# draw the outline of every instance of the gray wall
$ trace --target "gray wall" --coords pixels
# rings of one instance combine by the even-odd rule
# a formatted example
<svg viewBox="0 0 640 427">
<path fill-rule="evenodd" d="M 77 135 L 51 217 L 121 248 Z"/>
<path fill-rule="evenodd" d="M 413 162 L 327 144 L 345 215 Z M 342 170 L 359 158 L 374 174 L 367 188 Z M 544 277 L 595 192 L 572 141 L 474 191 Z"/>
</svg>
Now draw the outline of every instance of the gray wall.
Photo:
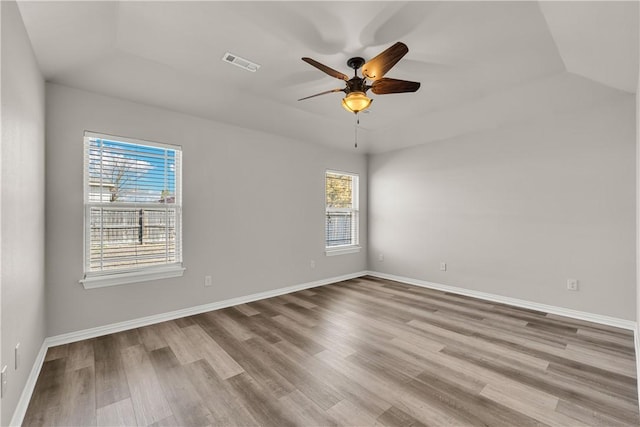
<svg viewBox="0 0 640 427">
<path fill-rule="evenodd" d="M 640 73 L 638 79 L 638 84 L 636 92 L 636 318 L 636 360 L 637 372 L 638 390 L 640 390 L 640 309 L 640 170 L 639 172 L 640 164 Z"/>
<path fill-rule="evenodd" d="M 47 128 L 46 177 L 47 239 L 46 254 L 48 330 L 50 336 L 256 293 L 366 270 L 366 232 L 361 232 L 363 249 L 360 253 L 329 257 L 324 256 L 324 169 L 336 169 L 360 173 L 362 230 L 367 230 L 366 159 L 364 155 L 331 149 L 226 125 L 190 116 L 47 83 Z M 83 271 L 83 130 L 92 131 L 181 145 L 183 149 L 183 226 L 185 275 L 181 278 L 87 290 L 78 283 Z M 214 286 L 204 288 L 204 275 L 213 275 Z M 310 260 L 317 262 L 314 270 L 310 268 Z"/>
<path fill-rule="evenodd" d="M 567 308 L 632 320 L 636 319 L 635 270 L 635 101 L 633 95 L 617 95 L 592 110 L 572 113 L 538 122 L 427 144 L 409 149 L 371 156 L 369 166 L 369 268 L 376 271 Z M 580 292 L 566 291 L 567 278 L 579 279 Z M 439 271 L 439 262 L 447 262 L 447 272 Z M 382 252 L 385 261 L 377 259 Z"/>
<path fill-rule="evenodd" d="M 8 385 L 7 394 L 2 400 L 1 425 L 8 425 L 45 336 L 44 236 L 44 202 L 45 198 L 44 171 L 44 83 L 39 71 L 17 7 L 15 2 L 1 2 L 1 104 L 2 143 L 1 148 L 1 264 L 0 268 L 1 300 L 1 347 L 2 365 L 8 365 Z M 18 371 L 14 369 L 14 347 L 20 342 L 20 363 Z"/>
</svg>

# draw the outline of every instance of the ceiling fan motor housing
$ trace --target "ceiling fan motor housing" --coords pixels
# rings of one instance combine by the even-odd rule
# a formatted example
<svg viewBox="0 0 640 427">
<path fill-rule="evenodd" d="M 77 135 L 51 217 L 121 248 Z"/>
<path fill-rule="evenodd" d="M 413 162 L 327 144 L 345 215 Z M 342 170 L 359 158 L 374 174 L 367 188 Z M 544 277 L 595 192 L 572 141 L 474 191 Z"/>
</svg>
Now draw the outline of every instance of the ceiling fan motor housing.
<svg viewBox="0 0 640 427">
<path fill-rule="evenodd" d="M 346 80 L 346 84 L 345 93 L 348 94 L 352 92 L 361 92 L 365 93 L 369 88 L 365 83 L 365 79 L 357 76 L 357 70 L 363 66 L 365 62 L 364 58 L 360 57 L 352 57 L 347 61 L 347 65 L 354 70 L 354 77 L 347 81 Z"/>
<path fill-rule="evenodd" d="M 365 79 L 356 76 L 347 81 L 346 84 L 345 93 L 348 94 L 352 92 L 361 92 L 365 93 L 371 87 L 365 84 Z"/>
</svg>

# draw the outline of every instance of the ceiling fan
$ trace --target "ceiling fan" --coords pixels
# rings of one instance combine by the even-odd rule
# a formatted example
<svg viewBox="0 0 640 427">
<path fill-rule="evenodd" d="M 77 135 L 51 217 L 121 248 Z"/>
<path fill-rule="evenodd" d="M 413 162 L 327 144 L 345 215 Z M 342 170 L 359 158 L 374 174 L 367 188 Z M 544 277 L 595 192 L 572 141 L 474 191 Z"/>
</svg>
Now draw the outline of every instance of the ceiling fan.
<svg viewBox="0 0 640 427">
<path fill-rule="evenodd" d="M 346 87 L 326 91 L 299 99 L 299 101 L 334 92 L 345 92 L 346 96 L 342 101 L 342 105 L 347 111 L 355 113 L 365 110 L 371 105 L 372 100 L 366 96 L 366 92 L 370 89 L 377 95 L 396 93 L 414 92 L 419 89 L 421 83 L 409 81 L 387 78 L 383 76 L 408 52 L 408 48 L 403 42 L 397 42 L 367 62 L 362 57 L 354 57 L 347 60 L 347 65 L 354 70 L 354 77 L 350 78 L 346 75 L 308 57 L 303 57 L 302 60 L 331 76 L 346 82 Z M 361 67 L 363 77 L 358 77 L 358 71 Z M 367 84 L 368 79 L 373 81 L 371 85 Z"/>
</svg>

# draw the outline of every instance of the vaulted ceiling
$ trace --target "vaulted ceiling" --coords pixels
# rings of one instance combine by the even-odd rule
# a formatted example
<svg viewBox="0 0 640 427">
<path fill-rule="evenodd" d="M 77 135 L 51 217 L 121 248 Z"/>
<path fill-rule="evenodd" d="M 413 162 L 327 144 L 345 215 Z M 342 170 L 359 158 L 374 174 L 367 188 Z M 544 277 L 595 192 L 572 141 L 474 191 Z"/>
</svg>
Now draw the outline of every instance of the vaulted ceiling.
<svg viewBox="0 0 640 427">
<path fill-rule="evenodd" d="M 356 55 L 369 59 L 399 40 L 409 46 L 409 52 L 386 76 L 422 82 L 421 90 L 411 94 L 371 95 L 374 101 L 368 113 L 360 113 L 359 151 L 381 152 L 503 126 L 573 110 L 585 109 L 621 95 L 635 93 L 638 83 L 638 2 L 360 2 L 124 2 L 18 2 L 41 70 L 48 81 L 306 141 L 353 149 L 355 116 L 341 109 L 341 92 L 302 101 L 296 99 L 343 85 L 300 60 L 305 55 L 350 75 L 346 60 Z M 227 51 L 261 64 L 259 72 L 251 73 L 220 60 Z"/>
</svg>

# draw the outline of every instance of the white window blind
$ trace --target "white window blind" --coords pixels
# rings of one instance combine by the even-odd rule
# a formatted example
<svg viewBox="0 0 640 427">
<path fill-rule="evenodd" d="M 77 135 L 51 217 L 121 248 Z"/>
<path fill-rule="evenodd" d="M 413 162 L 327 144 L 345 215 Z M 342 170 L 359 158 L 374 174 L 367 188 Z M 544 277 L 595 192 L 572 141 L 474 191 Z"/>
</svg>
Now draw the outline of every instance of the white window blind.
<svg viewBox="0 0 640 427">
<path fill-rule="evenodd" d="M 85 132 L 84 147 L 85 264 L 84 268 L 85 278 L 157 271 L 173 267 L 182 268 L 181 216 L 182 212 L 181 177 L 181 147 L 177 146 Z"/>
<path fill-rule="evenodd" d="M 348 246 L 354 246 L 359 244 L 359 224 L 358 175 L 342 172 L 327 171 L 325 178 L 326 210 L 325 233 L 326 238 L 325 245 L 327 249 L 337 249 Z"/>
</svg>

